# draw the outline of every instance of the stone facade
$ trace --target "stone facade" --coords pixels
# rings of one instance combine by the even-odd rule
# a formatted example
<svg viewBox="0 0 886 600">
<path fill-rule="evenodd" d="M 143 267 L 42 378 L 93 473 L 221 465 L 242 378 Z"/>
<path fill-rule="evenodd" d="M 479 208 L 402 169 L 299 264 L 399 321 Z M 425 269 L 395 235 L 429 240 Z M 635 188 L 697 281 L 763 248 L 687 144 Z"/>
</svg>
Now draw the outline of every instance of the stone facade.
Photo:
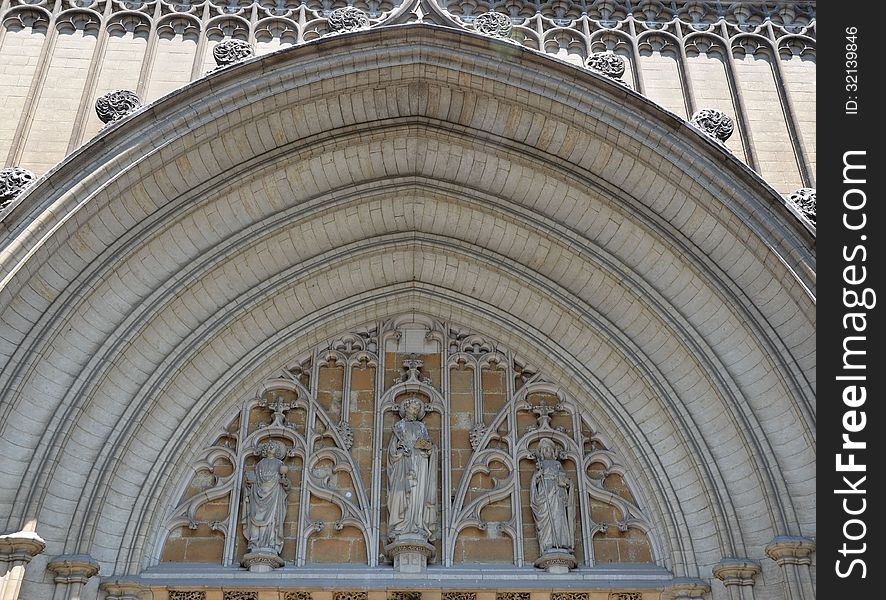
<svg viewBox="0 0 886 600">
<path fill-rule="evenodd" d="M 813 129 L 814 3 L 620 3 L 481 5 L 457 2 L 277 5 L 62 2 L 0 2 L 0 69 L 15 69 L 0 126 L 0 151 L 8 157 L 0 232 L 0 599 L 255 600 L 796 600 L 814 597 L 815 210 Z M 440 451 L 433 475 L 437 526 L 417 567 L 396 573 L 387 541 L 387 450 L 403 401 L 419 397 L 430 445 Z M 564 503 L 532 512 L 533 482 L 545 474 L 574 493 L 575 531 L 545 563 L 537 524 Z M 247 555 L 266 522 L 245 503 L 259 463 L 273 454 L 265 475 L 283 536 Z"/>
<path fill-rule="evenodd" d="M 91 108 L 102 95 L 123 87 L 150 103 L 222 66 L 337 34 L 418 21 L 441 26 L 464 28 L 513 43 L 610 76 L 613 56 L 618 58 L 624 83 L 685 120 L 704 108 L 720 110 L 735 119 L 737 134 L 726 145 L 784 195 L 815 186 L 815 2 L 664 3 L 597 0 L 559 4 L 524 2 L 506 8 L 465 0 L 386 0 L 351 6 L 339 0 L 321 3 L 246 4 L 214 1 L 197 11 L 193 2 L 87 0 L 55 6 L 47 0 L 8 0 L 0 10 L 0 77 L 14 84 L 5 86 L 6 106 L 0 117 L 0 156 L 8 166 L 20 166 L 40 174 L 101 131 L 102 124 Z M 55 86 L 52 82 L 61 78 L 67 85 Z"/>
</svg>

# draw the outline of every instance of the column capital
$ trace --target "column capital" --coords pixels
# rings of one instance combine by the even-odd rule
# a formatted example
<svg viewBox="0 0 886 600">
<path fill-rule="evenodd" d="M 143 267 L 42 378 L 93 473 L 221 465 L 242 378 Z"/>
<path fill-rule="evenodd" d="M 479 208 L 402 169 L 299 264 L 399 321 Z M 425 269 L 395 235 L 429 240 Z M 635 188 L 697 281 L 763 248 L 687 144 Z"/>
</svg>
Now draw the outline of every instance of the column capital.
<svg viewBox="0 0 886 600">
<path fill-rule="evenodd" d="M 811 565 L 811 556 L 816 548 L 815 542 L 811 539 L 801 536 L 776 536 L 765 549 L 767 556 L 776 562 L 779 566 L 783 566 L 787 564 L 804 565 Z"/>
<path fill-rule="evenodd" d="M 145 586 L 138 577 L 128 576 L 121 577 L 105 578 L 100 585 L 99 588 L 107 593 L 108 600 L 138 600 L 141 594 L 147 590 Z"/>
<path fill-rule="evenodd" d="M 85 585 L 90 578 L 98 573 L 100 568 L 98 563 L 88 555 L 81 554 L 79 555 L 65 555 L 59 556 L 48 563 L 47 568 L 55 574 L 55 582 L 64 584 L 79 583 Z"/>
<path fill-rule="evenodd" d="M 711 588 L 709 584 L 701 579 L 689 578 L 675 578 L 671 582 L 665 589 L 662 596 L 663 600 L 692 600 L 704 598 L 706 594 L 710 593 Z"/>
<path fill-rule="evenodd" d="M 755 561 L 745 558 L 730 558 L 723 558 L 718 564 L 714 566 L 713 574 L 716 578 L 721 580 L 726 587 L 735 585 L 744 586 L 753 586 L 755 582 L 755 578 L 762 570 L 760 564 Z"/>
<path fill-rule="evenodd" d="M 22 531 L 20 532 L 0 535 L 0 561 L 5 562 L 14 561 L 18 560 L 27 563 L 35 556 L 41 553 L 45 548 L 45 542 L 40 536 L 33 532 L 28 532 Z"/>
</svg>

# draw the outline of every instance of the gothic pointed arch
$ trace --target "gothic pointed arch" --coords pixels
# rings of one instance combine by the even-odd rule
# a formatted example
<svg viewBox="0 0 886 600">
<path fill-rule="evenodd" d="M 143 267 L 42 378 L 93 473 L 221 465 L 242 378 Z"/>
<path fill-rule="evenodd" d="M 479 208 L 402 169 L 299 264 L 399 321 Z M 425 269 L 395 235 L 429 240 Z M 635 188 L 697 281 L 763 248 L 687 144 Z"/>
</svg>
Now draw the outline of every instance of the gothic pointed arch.
<svg viewBox="0 0 886 600">
<path fill-rule="evenodd" d="M 549 590 L 554 576 L 535 570 L 527 487 L 541 438 L 556 443 L 562 468 L 577 490 L 576 581 L 588 589 L 664 591 L 698 578 L 722 592 L 711 573 L 726 557 L 761 561 L 775 536 L 814 536 L 815 516 L 808 500 L 814 489 L 814 229 L 763 180 L 716 140 L 612 78 L 495 38 L 447 26 L 405 22 L 388 28 L 357 28 L 217 70 L 116 122 L 34 184 L 3 215 L 0 369 L 0 450 L 14 459 L 0 464 L 0 526 L 38 532 L 52 555 L 90 554 L 106 577 L 128 577 L 166 591 L 176 580 L 167 562 L 204 563 L 201 578 L 225 580 L 240 569 L 244 479 L 270 439 L 282 445 L 288 481 L 282 572 L 292 581 L 307 574 L 323 552 L 367 569 L 379 569 L 384 522 L 381 450 L 403 394 L 416 394 L 427 406 L 426 425 L 435 445 L 450 453 L 439 463 L 440 531 L 432 564 L 444 571 L 495 557 L 507 574 L 530 572 Z"/>
</svg>

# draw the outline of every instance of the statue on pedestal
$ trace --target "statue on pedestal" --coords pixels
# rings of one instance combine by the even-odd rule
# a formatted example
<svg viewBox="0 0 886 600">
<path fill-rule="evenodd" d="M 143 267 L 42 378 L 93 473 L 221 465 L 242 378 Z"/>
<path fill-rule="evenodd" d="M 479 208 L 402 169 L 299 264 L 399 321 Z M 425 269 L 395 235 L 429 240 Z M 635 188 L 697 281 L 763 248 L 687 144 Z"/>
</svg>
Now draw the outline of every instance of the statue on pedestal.
<svg viewBox="0 0 886 600">
<path fill-rule="evenodd" d="M 438 450 L 432 441 L 422 420 L 425 414 L 425 407 L 420 398 L 412 396 L 403 401 L 400 406 L 401 420 L 394 425 L 388 449 L 387 473 L 388 543 L 386 547 L 395 564 L 395 568 L 403 572 L 420 572 L 426 565 L 426 559 L 434 550 L 428 542 L 435 538 L 437 513 L 437 470 Z M 424 556 L 411 556 L 416 553 Z"/>
<path fill-rule="evenodd" d="M 267 572 L 284 564 L 279 556 L 284 542 L 284 526 L 287 504 L 287 493 L 291 488 L 291 483 L 287 477 L 288 467 L 282 462 L 287 454 L 285 446 L 279 441 L 271 440 L 257 447 L 262 458 L 255 466 L 254 472 L 246 474 L 243 531 L 248 543 L 248 554 L 244 555 L 243 563 L 250 571 Z"/>
<path fill-rule="evenodd" d="M 574 487 L 558 458 L 559 451 L 552 439 L 544 438 L 540 440 L 534 455 L 536 462 L 536 470 L 530 482 L 530 504 L 535 522 L 541 555 L 535 565 L 551 572 L 563 573 L 575 566 L 574 552 L 575 502 Z"/>
</svg>

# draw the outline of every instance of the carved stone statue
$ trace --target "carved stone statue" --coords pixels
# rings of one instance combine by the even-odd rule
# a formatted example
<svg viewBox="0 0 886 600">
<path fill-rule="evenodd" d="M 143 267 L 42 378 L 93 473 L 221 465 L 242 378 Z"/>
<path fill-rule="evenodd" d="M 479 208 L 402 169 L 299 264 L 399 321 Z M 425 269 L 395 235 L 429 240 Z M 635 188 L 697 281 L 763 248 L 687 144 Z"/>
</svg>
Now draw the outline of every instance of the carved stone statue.
<svg viewBox="0 0 886 600">
<path fill-rule="evenodd" d="M 287 476 L 288 468 L 283 461 L 287 454 L 285 446 L 279 441 L 271 440 L 258 447 L 262 458 L 255 466 L 254 472 L 247 473 L 245 484 L 246 491 L 243 524 L 249 552 L 244 558 L 244 565 L 249 567 L 251 571 L 268 571 L 284 564 L 279 557 L 284 541 L 284 523 L 287 505 L 287 493 L 292 486 Z"/>
<path fill-rule="evenodd" d="M 541 556 L 535 565 L 552 572 L 565 572 L 575 566 L 573 552 L 574 548 L 575 500 L 574 487 L 558 458 L 558 448 L 550 438 L 541 439 L 535 452 L 536 468 L 530 483 L 530 504 L 535 521 Z"/>
<path fill-rule="evenodd" d="M 400 404 L 400 420 L 394 425 L 388 449 L 387 476 L 388 537 L 388 552 L 394 559 L 396 569 L 405 572 L 418 572 L 426 566 L 426 559 L 434 550 L 428 541 L 433 540 L 436 530 L 437 498 L 437 470 L 438 450 L 432 441 L 422 420 L 425 414 L 424 403 L 417 397 L 409 397 Z"/>
</svg>

